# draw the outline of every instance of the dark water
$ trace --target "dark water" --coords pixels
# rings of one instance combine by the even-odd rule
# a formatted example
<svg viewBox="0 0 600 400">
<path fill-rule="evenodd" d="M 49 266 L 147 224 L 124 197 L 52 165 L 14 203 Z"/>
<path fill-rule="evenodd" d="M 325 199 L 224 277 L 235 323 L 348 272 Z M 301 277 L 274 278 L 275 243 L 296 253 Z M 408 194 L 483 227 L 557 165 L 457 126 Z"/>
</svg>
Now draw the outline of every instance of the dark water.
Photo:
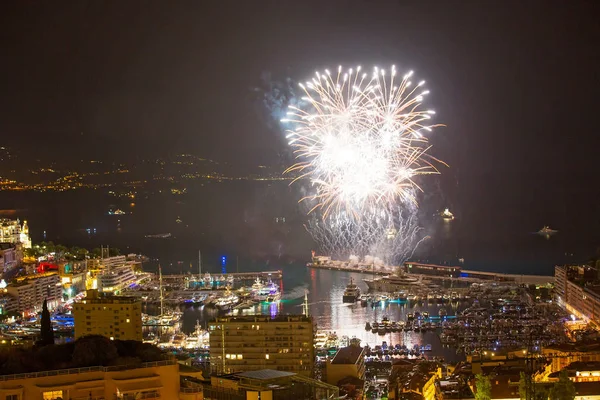
<svg viewBox="0 0 600 400">
<path fill-rule="evenodd" d="M 173 196 L 166 190 L 149 195 L 140 194 L 134 199 L 113 197 L 106 194 L 108 190 L 66 192 L 62 193 L 0 192 L 0 209 L 10 210 L 10 216 L 28 219 L 34 242 L 42 240 L 46 230 L 46 240 L 87 247 L 96 247 L 102 244 L 119 247 L 124 252 L 140 252 L 160 261 L 164 268 L 182 272 L 189 268 L 190 261 L 196 264 L 198 249 L 202 249 L 204 266 L 209 269 L 220 270 L 221 256 L 227 256 L 226 269 L 235 269 L 237 257 L 243 263 L 261 269 L 288 263 L 307 263 L 312 249 L 317 248 L 304 228 L 306 217 L 297 207 L 298 194 L 285 182 L 249 181 L 189 185 L 187 195 Z M 491 196 L 499 197 L 499 193 L 483 193 L 478 207 L 454 210 L 457 218 L 449 223 L 433 216 L 433 208 L 424 203 L 421 208 L 421 223 L 430 238 L 417 249 L 414 259 L 434 262 L 456 264 L 461 257 L 465 260 L 464 267 L 479 270 L 553 275 L 553 266 L 559 263 L 583 261 L 596 254 L 600 239 L 598 201 L 572 202 L 579 207 L 554 209 L 548 204 L 530 204 L 523 208 L 518 207 L 516 199 L 504 193 L 504 209 L 489 208 L 485 199 Z M 560 232 L 549 239 L 533 233 L 547 223 Z M 145 234 L 172 232 L 173 239 L 159 240 L 144 239 Z M 106 215 L 110 208 L 119 208 L 132 214 L 118 216 Z"/>
</svg>

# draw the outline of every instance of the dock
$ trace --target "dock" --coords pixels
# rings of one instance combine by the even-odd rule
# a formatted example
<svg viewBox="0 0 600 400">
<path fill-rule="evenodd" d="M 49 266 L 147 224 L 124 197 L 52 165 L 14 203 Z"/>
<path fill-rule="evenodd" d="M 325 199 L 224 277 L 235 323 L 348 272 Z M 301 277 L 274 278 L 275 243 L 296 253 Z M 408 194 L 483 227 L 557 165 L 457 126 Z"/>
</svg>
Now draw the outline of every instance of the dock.
<svg viewBox="0 0 600 400">
<path fill-rule="evenodd" d="M 231 277 L 236 281 L 254 280 L 259 277 L 261 280 L 274 279 L 281 279 L 284 273 L 280 270 L 273 270 L 271 271 L 241 272 L 229 273 L 215 273 L 211 274 L 213 279 L 222 277 L 224 281 Z M 163 281 L 168 282 L 178 282 L 186 279 L 197 280 L 198 274 L 174 274 L 170 275 L 163 275 Z"/>
</svg>

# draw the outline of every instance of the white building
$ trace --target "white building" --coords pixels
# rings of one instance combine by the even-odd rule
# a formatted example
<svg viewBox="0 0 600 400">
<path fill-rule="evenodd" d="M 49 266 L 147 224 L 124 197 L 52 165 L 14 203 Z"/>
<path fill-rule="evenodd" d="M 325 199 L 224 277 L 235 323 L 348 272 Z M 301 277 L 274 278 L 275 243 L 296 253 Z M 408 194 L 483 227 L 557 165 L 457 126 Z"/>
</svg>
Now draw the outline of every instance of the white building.
<svg viewBox="0 0 600 400">
<path fill-rule="evenodd" d="M 29 229 L 26 221 L 24 221 L 22 225 L 19 219 L 14 220 L 6 219 L 0 219 L 0 243 L 4 243 L 19 244 L 24 248 L 32 248 L 31 240 L 29 234 Z"/>
<path fill-rule="evenodd" d="M 119 293 L 122 289 L 138 281 L 131 266 L 125 265 L 126 266 L 115 267 L 108 269 L 97 275 L 98 289 L 103 292 Z"/>
</svg>

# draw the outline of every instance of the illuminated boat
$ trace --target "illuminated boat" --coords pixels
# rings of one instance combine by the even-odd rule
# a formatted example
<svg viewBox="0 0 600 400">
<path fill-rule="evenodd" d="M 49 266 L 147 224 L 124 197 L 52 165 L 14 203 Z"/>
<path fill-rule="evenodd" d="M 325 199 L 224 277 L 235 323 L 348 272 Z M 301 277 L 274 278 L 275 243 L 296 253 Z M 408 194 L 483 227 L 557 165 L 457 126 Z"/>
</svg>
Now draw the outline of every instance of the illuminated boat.
<svg viewBox="0 0 600 400">
<path fill-rule="evenodd" d="M 551 229 L 549 226 L 545 226 L 537 232 L 542 235 L 548 235 L 553 234 L 559 232 L 556 230 Z"/>
<path fill-rule="evenodd" d="M 454 218 L 454 216 L 451 211 L 447 208 L 440 214 L 443 219 L 448 220 L 453 220 Z"/>
<path fill-rule="evenodd" d="M 360 293 L 360 288 L 355 284 L 354 283 L 352 278 L 351 277 L 350 283 L 347 285 L 345 290 L 343 294 L 343 303 L 355 303 L 356 301 L 359 297 L 361 292 Z"/>
</svg>

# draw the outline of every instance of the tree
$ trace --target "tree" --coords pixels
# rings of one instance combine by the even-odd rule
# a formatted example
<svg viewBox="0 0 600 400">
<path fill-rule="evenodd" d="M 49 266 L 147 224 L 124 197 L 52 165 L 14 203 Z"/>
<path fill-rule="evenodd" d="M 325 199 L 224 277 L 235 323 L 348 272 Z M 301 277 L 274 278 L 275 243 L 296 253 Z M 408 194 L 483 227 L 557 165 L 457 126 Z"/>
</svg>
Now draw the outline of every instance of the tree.
<svg viewBox="0 0 600 400">
<path fill-rule="evenodd" d="M 491 400 L 491 382 L 488 376 L 481 374 L 476 374 L 476 387 L 475 400 Z"/>
<path fill-rule="evenodd" d="M 566 370 L 562 370 L 559 375 L 559 379 L 550 390 L 549 396 L 551 400 L 574 400 L 576 394 L 576 390 L 574 385 L 570 379 Z"/>
<path fill-rule="evenodd" d="M 519 389 L 519 395 L 521 400 L 527 400 L 528 389 L 527 391 L 528 380 L 527 377 L 524 372 L 520 372 Z"/>
<path fill-rule="evenodd" d="M 43 307 L 41 321 L 41 339 L 38 344 L 42 346 L 54 344 L 54 334 L 51 322 L 50 315 L 49 311 L 47 307 L 47 300 L 45 299 L 43 303 Z"/>
<path fill-rule="evenodd" d="M 76 340 L 73 352 L 72 359 L 73 364 L 77 367 L 82 367 L 102 365 L 110 365 L 119 355 L 114 342 L 103 336 L 97 335 L 88 335 Z"/>
</svg>

